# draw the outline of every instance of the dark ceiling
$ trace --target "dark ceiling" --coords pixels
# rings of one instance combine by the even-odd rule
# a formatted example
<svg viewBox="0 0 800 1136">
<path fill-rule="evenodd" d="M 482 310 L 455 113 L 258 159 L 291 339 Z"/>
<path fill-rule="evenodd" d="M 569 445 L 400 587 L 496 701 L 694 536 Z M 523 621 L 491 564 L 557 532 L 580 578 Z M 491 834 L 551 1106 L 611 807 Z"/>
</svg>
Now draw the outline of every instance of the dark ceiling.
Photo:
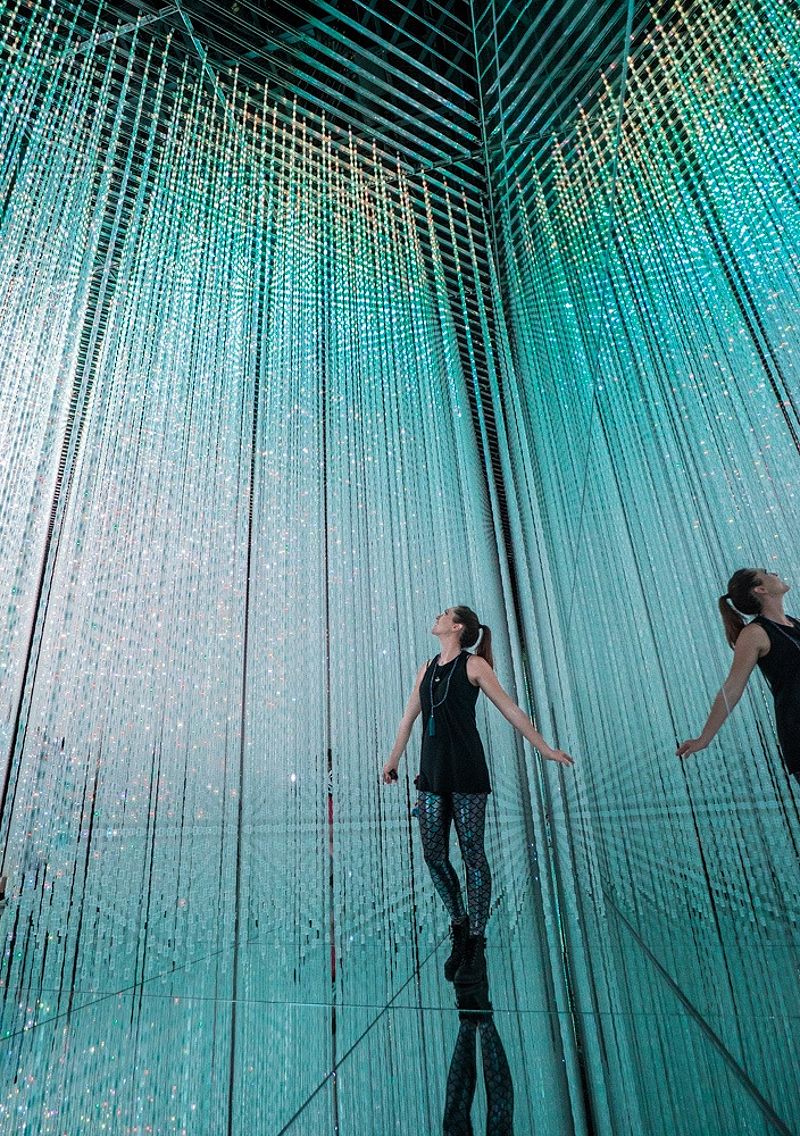
<svg viewBox="0 0 800 1136">
<path fill-rule="evenodd" d="M 483 148 L 548 136 L 573 120 L 577 106 L 597 88 L 602 70 L 612 77 L 622 58 L 628 0 L 514 0 L 473 5 L 466 0 L 335 0 L 179 0 L 161 5 L 157 0 L 110 0 L 101 9 L 101 25 L 108 29 L 146 22 L 149 35 L 169 35 L 224 85 L 236 74 L 239 85 L 269 88 L 270 97 L 288 117 L 295 103 L 305 119 L 324 117 L 329 127 L 352 133 L 394 162 L 398 157 L 407 170 L 473 168 L 471 159 L 484 157 Z M 75 34 L 89 36 L 96 11 L 91 2 L 81 5 Z M 636 0 L 637 29 L 648 19 L 645 5 Z M 69 12 L 71 0 L 59 6 Z"/>
</svg>

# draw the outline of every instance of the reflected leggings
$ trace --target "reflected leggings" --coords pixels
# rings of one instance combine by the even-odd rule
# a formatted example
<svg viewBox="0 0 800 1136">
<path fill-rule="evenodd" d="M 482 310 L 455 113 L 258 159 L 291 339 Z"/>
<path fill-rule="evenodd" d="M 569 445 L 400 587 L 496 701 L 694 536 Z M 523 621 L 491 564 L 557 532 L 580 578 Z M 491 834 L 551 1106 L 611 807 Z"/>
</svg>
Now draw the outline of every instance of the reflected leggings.
<svg viewBox="0 0 800 1136">
<path fill-rule="evenodd" d="M 502 1042 L 490 1014 L 463 1016 L 448 1075 L 443 1126 L 443 1136 L 474 1136 L 470 1115 L 477 1083 L 477 1034 L 480 1036 L 487 1109 L 486 1136 L 511 1136 L 513 1131 L 514 1095 L 509 1064 Z"/>
<path fill-rule="evenodd" d="M 456 833 L 466 870 L 468 913 L 471 935 L 483 935 L 488 918 L 491 895 L 491 876 L 484 848 L 485 817 L 488 794 L 438 794 L 420 791 L 417 807 L 424 858 L 437 891 L 453 921 L 461 921 L 466 915 L 459 878 L 449 858 L 450 823 L 455 822 Z"/>
</svg>

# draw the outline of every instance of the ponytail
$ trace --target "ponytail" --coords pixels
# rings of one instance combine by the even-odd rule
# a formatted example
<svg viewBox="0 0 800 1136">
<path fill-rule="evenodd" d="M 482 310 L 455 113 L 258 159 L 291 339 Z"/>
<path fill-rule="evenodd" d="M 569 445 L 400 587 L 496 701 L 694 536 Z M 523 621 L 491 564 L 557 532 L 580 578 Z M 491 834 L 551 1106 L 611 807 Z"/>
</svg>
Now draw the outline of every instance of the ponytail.
<svg viewBox="0 0 800 1136">
<path fill-rule="evenodd" d="M 759 572 L 751 569 L 737 569 L 728 582 L 728 592 L 719 598 L 718 603 L 726 638 L 730 646 L 734 647 L 739 635 L 746 624 L 740 613 L 757 617 L 761 610 L 761 604 L 753 594 L 753 589 L 760 584 Z"/>
<path fill-rule="evenodd" d="M 745 623 L 741 616 L 730 604 L 730 596 L 727 594 L 719 598 L 718 603 L 720 613 L 726 638 L 730 646 L 734 647 L 739 635 L 744 627 Z"/>
<path fill-rule="evenodd" d="M 451 608 L 453 619 L 458 623 L 462 624 L 463 628 L 460 637 L 460 644 L 462 648 L 473 649 L 475 654 L 483 659 L 493 668 L 494 666 L 491 631 L 489 627 L 479 622 L 477 614 L 464 604 Z"/>
<path fill-rule="evenodd" d="M 485 660 L 493 670 L 494 664 L 492 648 L 492 637 L 490 627 L 479 623 L 479 638 L 477 644 L 474 648 L 474 653 Z"/>
</svg>

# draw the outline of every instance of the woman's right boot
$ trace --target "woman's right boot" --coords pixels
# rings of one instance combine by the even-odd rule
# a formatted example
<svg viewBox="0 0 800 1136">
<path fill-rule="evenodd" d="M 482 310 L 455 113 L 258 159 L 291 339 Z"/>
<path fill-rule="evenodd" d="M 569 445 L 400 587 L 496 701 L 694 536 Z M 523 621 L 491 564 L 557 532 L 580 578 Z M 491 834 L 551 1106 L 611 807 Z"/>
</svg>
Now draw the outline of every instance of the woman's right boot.
<svg viewBox="0 0 800 1136">
<path fill-rule="evenodd" d="M 461 920 L 450 924 L 450 935 L 452 946 L 450 954 L 444 964 L 444 976 L 447 981 L 452 982 L 462 961 L 467 940 L 469 936 L 469 921 L 467 915 Z"/>
</svg>

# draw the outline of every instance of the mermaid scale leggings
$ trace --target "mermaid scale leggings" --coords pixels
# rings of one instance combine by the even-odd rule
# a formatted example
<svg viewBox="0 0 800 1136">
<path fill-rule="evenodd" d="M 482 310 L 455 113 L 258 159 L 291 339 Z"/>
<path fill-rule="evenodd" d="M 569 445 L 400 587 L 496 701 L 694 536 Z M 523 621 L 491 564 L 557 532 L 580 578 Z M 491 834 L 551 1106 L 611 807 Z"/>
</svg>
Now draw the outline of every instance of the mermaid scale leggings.
<svg viewBox="0 0 800 1136">
<path fill-rule="evenodd" d="M 465 1016 L 461 1023 L 448 1075 L 443 1126 L 444 1136 L 474 1136 L 470 1115 L 477 1083 L 477 1036 L 480 1035 L 481 1049 L 487 1110 L 485 1136 L 511 1136 L 513 1131 L 514 1095 L 509 1065 L 502 1042 L 490 1014 Z"/>
<path fill-rule="evenodd" d="M 458 840 L 466 870 L 467 896 L 470 931 L 472 935 L 483 935 L 488 919 L 491 895 L 491 876 L 484 848 L 485 817 L 488 794 L 440 794 L 420 792 L 417 807 L 424 857 L 434 884 L 452 920 L 458 922 L 466 916 L 459 878 L 449 858 L 449 844 L 451 821 L 455 826 Z"/>
</svg>

